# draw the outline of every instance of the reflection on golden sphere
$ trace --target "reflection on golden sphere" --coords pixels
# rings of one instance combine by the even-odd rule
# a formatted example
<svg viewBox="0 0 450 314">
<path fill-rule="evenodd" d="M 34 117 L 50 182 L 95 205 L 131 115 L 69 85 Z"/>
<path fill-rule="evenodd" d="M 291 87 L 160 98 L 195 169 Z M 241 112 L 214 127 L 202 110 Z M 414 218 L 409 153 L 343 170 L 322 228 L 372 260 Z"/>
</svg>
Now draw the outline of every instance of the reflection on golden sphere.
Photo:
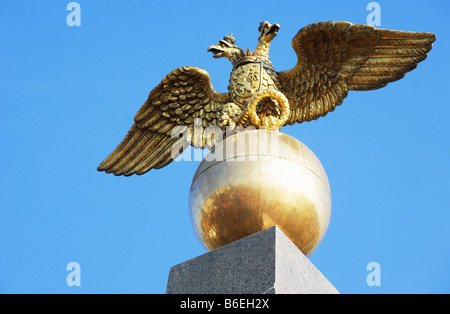
<svg viewBox="0 0 450 314">
<path fill-rule="evenodd" d="M 195 173 L 190 190 L 190 215 L 196 234 L 207 249 L 211 250 L 276 225 L 286 234 L 305 255 L 310 255 L 320 243 L 328 227 L 331 211 L 331 195 L 327 176 L 320 162 L 310 149 L 291 136 L 275 131 L 252 130 L 238 133 L 223 140 L 204 159 Z"/>
</svg>

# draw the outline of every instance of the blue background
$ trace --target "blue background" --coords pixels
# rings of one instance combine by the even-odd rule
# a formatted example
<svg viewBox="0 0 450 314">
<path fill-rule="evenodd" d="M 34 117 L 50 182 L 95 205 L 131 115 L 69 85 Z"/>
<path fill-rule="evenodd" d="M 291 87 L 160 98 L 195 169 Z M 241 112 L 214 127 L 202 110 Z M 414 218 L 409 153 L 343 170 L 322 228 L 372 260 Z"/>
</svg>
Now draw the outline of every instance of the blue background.
<svg viewBox="0 0 450 314">
<path fill-rule="evenodd" d="M 271 48 L 271 60 L 278 71 L 293 68 L 297 59 L 289 42 L 300 28 L 314 22 L 332 20 L 366 24 L 368 1 L 78 1 L 81 7 L 81 27 L 69 27 L 66 23 L 68 1 L 0 1 L 0 293 L 164 293 L 170 267 L 206 252 L 193 232 L 188 211 L 188 189 L 199 162 L 175 162 L 163 169 L 128 178 L 98 173 L 95 168 L 118 144 L 131 126 L 133 117 L 153 87 L 170 71 L 180 66 L 193 65 L 209 71 L 216 90 L 226 93 L 231 65 L 226 59 L 214 60 L 206 48 L 233 31 L 240 47 L 255 49 L 259 23 L 264 19 L 282 26 Z M 403 79 L 377 91 L 351 92 L 342 105 L 326 117 L 313 122 L 284 128 L 285 132 L 305 143 L 320 159 L 329 177 L 333 199 L 331 223 L 322 243 L 310 259 L 341 293 L 450 293 L 449 124 L 450 105 L 448 95 L 449 1 L 381 1 L 381 28 L 434 32 L 438 38 L 428 58 Z M 381 265 L 381 287 L 368 287 L 366 265 L 375 261 Z M 69 287 L 66 283 L 68 262 L 81 264 L 81 287 Z"/>
</svg>

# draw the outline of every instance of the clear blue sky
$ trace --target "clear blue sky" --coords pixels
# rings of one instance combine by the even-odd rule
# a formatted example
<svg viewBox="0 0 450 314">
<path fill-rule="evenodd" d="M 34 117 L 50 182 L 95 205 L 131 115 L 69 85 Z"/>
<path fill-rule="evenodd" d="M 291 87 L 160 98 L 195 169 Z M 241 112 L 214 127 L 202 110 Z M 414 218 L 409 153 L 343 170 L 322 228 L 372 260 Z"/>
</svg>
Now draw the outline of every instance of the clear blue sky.
<svg viewBox="0 0 450 314">
<path fill-rule="evenodd" d="M 170 267 L 204 253 L 204 249 L 193 232 L 188 211 L 188 193 L 191 181 L 199 162 L 179 162 L 141 176 L 119 177 L 96 172 L 96 167 L 116 146 L 131 126 L 133 117 L 153 87 L 172 69 L 187 65 L 197 66 L 209 71 L 216 90 L 226 92 L 231 65 L 226 59 L 214 59 L 205 49 L 233 31 L 240 47 L 255 49 L 259 23 L 264 19 L 282 26 L 271 47 L 271 60 L 278 71 L 292 68 L 297 60 L 289 42 L 300 28 L 314 22 L 333 20 L 366 23 L 368 1 L 78 1 L 81 7 L 81 27 L 69 27 L 66 23 L 68 1 L 24 1 L 0 0 L 0 166 L 0 293 L 164 293 Z M 402 80 L 373 92 L 351 92 L 342 106 L 323 119 L 282 129 L 307 145 L 321 161 L 329 177 L 333 199 L 330 227 L 322 243 L 310 259 L 341 293 L 450 293 L 450 217 L 449 168 L 450 105 L 448 93 L 450 37 L 448 23 L 449 1 L 381 1 L 381 28 L 437 33 L 437 41 L 428 58 Z M 66 284 L 67 266 L 71 261 L 81 264 L 81 287 L 70 287 Z M 375 261 L 381 265 L 381 287 L 368 287 L 366 265 Z"/>
</svg>

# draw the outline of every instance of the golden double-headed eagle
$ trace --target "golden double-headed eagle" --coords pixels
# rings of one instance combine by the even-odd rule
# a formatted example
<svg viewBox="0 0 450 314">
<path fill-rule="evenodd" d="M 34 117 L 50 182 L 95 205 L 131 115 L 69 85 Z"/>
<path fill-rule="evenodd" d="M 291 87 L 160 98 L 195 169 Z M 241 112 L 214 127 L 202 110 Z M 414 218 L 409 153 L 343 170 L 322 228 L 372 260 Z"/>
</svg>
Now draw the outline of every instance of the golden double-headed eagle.
<svg viewBox="0 0 450 314">
<path fill-rule="evenodd" d="M 269 59 L 269 47 L 280 28 L 279 24 L 260 23 L 258 45 L 253 52 L 236 47 L 233 35 L 226 36 L 215 45 L 209 46 L 208 51 L 213 53 L 215 58 L 227 57 L 233 65 L 227 93 L 219 93 L 213 88 L 208 71 L 190 66 L 178 68 L 169 73 L 150 93 L 147 100 L 136 114 L 133 125 L 117 148 L 99 165 L 98 170 L 119 175 L 143 174 L 154 168 L 158 169 L 167 165 L 183 151 L 187 143 L 197 148 L 210 148 L 224 137 L 222 129 L 253 126 L 277 129 L 282 126 L 314 120 L 324 116 L 340 105 L 350 90 L 365 91 L 377 89 L 401 78 L 426 58 L 436 38 L 435 34 L 378 29 L 371 26 L 352 24 L 348 22 L 320 22 L 309 25 L 301 29 L 291 41 L 298 58 L 295 68 L 277 73 Z M 174 130 L 185 128 L 181 136 L 174 136 Z"/>
</svg>

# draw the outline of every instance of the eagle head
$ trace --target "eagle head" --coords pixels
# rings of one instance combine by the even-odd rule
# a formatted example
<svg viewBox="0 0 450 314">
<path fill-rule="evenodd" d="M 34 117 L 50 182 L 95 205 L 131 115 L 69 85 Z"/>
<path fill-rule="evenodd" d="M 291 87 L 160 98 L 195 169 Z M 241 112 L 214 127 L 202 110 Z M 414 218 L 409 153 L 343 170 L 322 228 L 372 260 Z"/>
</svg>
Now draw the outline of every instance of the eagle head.
<svg viewBox="0 0 450 314">
<path fill-rule="evenodd" d="M 213 53 L 213 57 L 216 58 L 227 57 L 232 63 L 235 59 L 243 54 L 243 50 L 240 48 L 234 45 L 235 41 L 236 41 L 232 33 L 231 35 L 227 35 L 223 37 L 223 40 L 220 40 L 217 45 L 212 45 L 208 47 L 207 51 Z"/>
<path fill-rule="evenodd" d="M 266 42 L 270 42 L 277 34 L 280 28 L 280 25 L 276 23 L 271 25 L 268 21 L 264 21 L 260 23 L 258 30 L 259 32 L 260 30 L 260 35 L 258 39 L 259 42 L 266 41 Z"/>
</svg>

